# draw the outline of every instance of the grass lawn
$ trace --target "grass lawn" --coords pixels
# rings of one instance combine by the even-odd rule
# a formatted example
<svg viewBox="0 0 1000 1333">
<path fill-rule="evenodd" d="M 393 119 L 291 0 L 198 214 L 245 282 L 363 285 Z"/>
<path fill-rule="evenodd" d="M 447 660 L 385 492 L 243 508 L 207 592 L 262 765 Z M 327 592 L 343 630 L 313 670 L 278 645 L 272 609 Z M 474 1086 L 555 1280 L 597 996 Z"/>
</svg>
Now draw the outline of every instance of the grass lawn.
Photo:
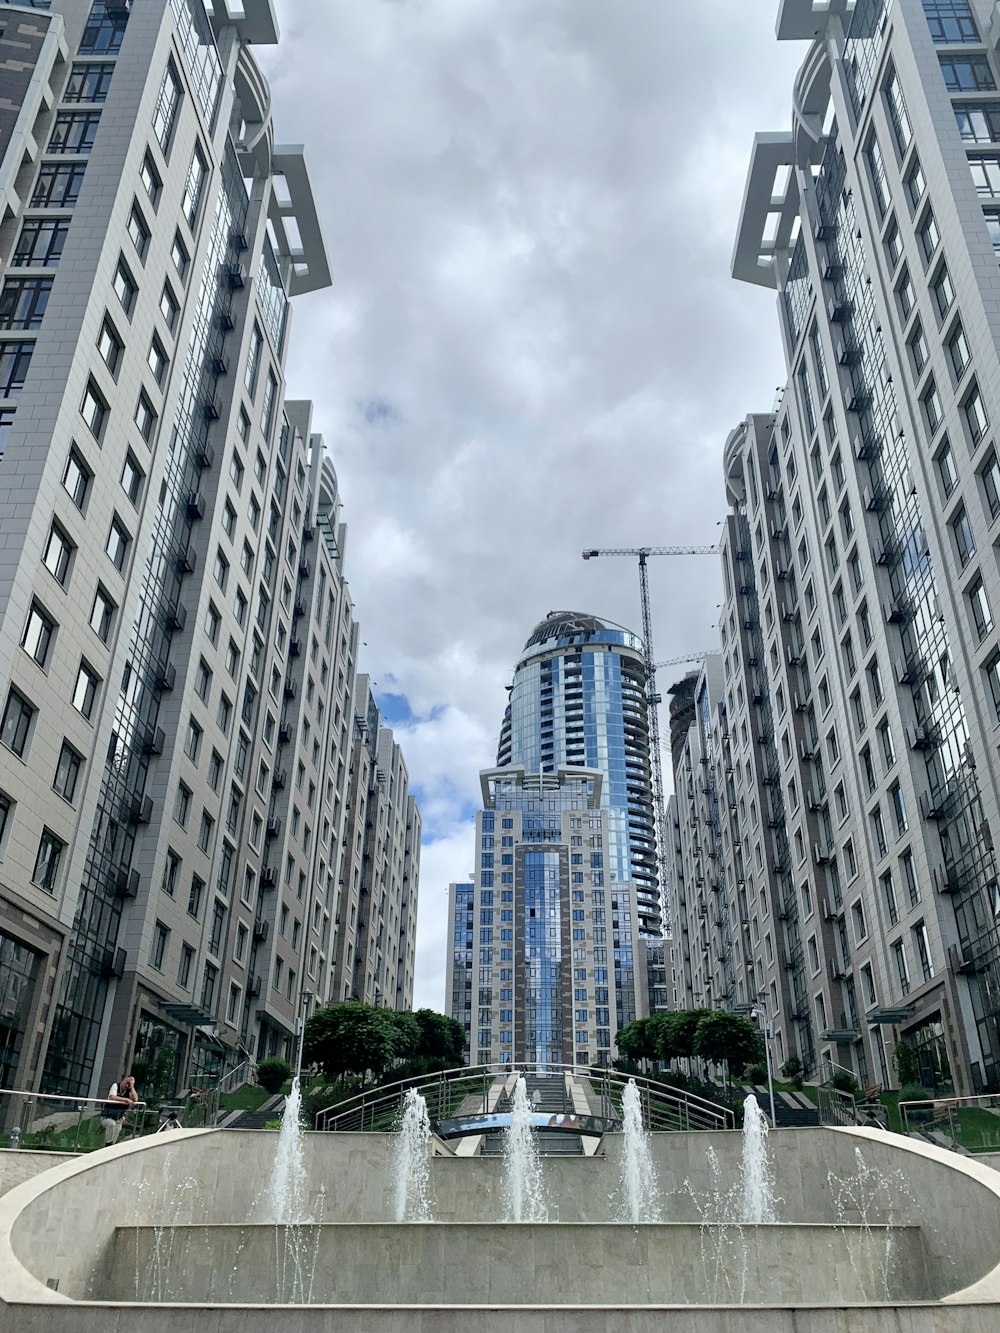
<svg viewBox="0 0 1000 1333">
<path fill-rule="evenodd" d="M 220 1109 L 227 1112 L 235 1111 L 256 1110 L 266 1102 L 271 1095 L 264 1088 L 247 1084 L 230 1093 L 222 1094 L 220 1098 Z"/>
</svg>

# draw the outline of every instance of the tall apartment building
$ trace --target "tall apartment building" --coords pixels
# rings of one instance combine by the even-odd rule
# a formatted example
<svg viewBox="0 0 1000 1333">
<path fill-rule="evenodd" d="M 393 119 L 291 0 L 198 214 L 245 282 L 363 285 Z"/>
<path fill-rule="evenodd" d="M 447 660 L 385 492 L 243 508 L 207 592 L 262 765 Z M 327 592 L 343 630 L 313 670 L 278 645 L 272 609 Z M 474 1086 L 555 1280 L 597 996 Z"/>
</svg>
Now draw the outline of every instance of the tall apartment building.
<svg viewBox="0 0 1000 1333">
<path fill-rule="evenodd" d="M 1000 591 L 995 551 L 1000 492 L 994 423 L 1000 421 L 1000 102 L 994 5 L 962 0 L 869 0 L 817 10 L 806 0 L 785 0 L 778 15 L 778 38 L 811 42 L 794 86 L 792 131 L 756 138 L 733 261 L 734 277 L 776 289 L 790 387 L 776 413 L 749 417 L 726 442 L 725 469 L 731 512 L 724 542 L 723 680 L 706 673 L 672 811 L 675 870 L 684 877 L 683 974 L 687 994 L 746 1003 L 765 996 L 781 1059 L 796 1053 L 814 1070 L 824 1056 L 853 1069 L 861 1081 L 896 1082 L 891 1049 L 902 1040 L 918 1055 L 923 1080 L 967 1092 L 1000 1088 L 1000 900 L 994 839 L 998 824 L 1000 648 L 995 620 Z M 722 884 L 699 875 L 686 838 L 701 785 L 718 793 Z M 738 924 L 731 971 L 722 958 L 724 921 Z"/>
<path fill-rule="evenodd" d="M 336 971 L 332 993 L 337 1000 L 356 1000 L 400 1010 L 411 1007 L 412 1000 L 421 821 L 415 799 L 409 792 L 409 778 L 402 752 L 390 729 L 383 726 L 367 674 L 358 674 L 354 694 L 347 801 L 348 835 L 340 870 Z"/>
<path fill-rule="evenodd" d="M 525 775 L 499 797 L 492 769 L 483 773 L 484 811 L 477 824 L 477 871 L 473 882 L 451 887 L 448 1009 L 469 1033 L 469 1056 L 507 1059 L 518 1046 L 502 1040 L 513 1035 L 508 1020 L 497 1018 L 492 1035 L 486 1015 L 515 1013 L 518 1033 L 530 1031 L 530 1021 L 520 1013 L 535 989 L 518 968 L 501 967 L 502 978 L 488 960 L 495 902 L 504 943 L 521 941 L 531 919 L 520 917 L 520 880 L 515 875 L 523 822 L 525 840 L 540 840 L 534 821 L 538 812 L 588 808 L 594 800 L 603 814 L 566 815 L 575 826 L 544 825 L 555 847 L 568 832 L 568 874 L 557 899 L 572 935 L 575 1005 L 561 1008 L 560 1048 L 567 1063 L 605 1062 L 614 1056 L 614 1032 L 648 1011 L 650 985 L 661 1004 L 665 990 L 663 947 L 658 934 L 661 918 L 657 872 L 642 642 L 629 631 L 586 613 L 552 612 L 531 632 L 516 668 L 500 732 L 496 775 L 508 768 Z M 497 798 L 505 801 L 498 879 L 494 885 L 493 824 Z M 472 994 L 479 994 L 479 1023 L 473 1022 Z M 600 774 L 600 782 L 584 781 L 580 774 Z M 546 1050 L 554 1060 L 550 1043 L 522 1049 Z M 474 931 L 466 917 L 470 908 L 478 923 Z M 595 963 L 590 949 L 611 959 Z M 568 970 L 570 953 L 560 955 Z M 564 771 L 574 777 L 554 781 Z M 604 980 L 594 982 L 595 966 Z M 542 1059 L 529 1053 L 516 1058 Z"/>
<path fill-rule="evenodd" d="M 619 938 L 638 933 L 638 916 L 634 898 L 616 899 L 608 870 L 613 863 L 609 811 L 602 801 L 603 773 L 566 765 L 529 772 L 521 765 L 508 764 L 482 773 L 483 809 L 476 817 L 476 868 L 472 882 L 450 885 L 447 986 L 450 1015 L 466 1028 L 468 1064 L 590 1065 L 611 1063 L 621 1011 L 646 1013 L 646 997 L 635 990 L 646 982 L 644 969 L 616 969 L 614 951 Z"/>
<path fill-rule="evenodd" d="M 0 170 L 0 710 L 0 1084 L 90 1093 L 137 1059 L 183 1077 L 288 1049 L 302 1007 L 342 994 L 336 963 L 343 851 L 354 843 L 349 796 L 358 632 L 343 572 L 345 534 L 335 471 L 310 423 L 310 404 L 283 401 L 291 299 L 329 284 L 329 268 L 301 148 L 275 145 L 268 90 L 251 48 L 278 41 L 271 0 L 248 0 L 241 10 L 198 0 L 53 0 L 52 5 L 0 5 L 0 58 L 6 58 Z"/>
</svg>

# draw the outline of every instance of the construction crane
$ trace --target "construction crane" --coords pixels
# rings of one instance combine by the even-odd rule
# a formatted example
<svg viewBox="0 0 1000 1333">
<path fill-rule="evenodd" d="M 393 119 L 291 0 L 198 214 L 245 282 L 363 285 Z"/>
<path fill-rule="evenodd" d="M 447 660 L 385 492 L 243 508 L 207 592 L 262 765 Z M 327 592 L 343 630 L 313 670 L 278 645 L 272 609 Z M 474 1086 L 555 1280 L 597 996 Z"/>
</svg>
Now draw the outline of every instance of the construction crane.
<svg viewBox="0 0 1000 1333">
<path fill-rule="evenodd" d="M 654 663 L 655 670 L 689 662 L 699 661 L 711 654 L 719 652 L 718 648 L 704 650 L 691 653 Z"/>
<path fill-rule="evenodd" d="M 668 881 L 666 848 L 667 844 L 663 777 L 658 707 L 662 699 L 656 689 L 655 675 L 657 667 L 653 649 L 647 561 L 650 556 L 716 555 L 720 552 L 718 546 L 665 546 L 633 548 L 594 548 L 583 550 L 582 557 L 586 560 L 601 557 L 624 556 L 638 559 L 649 731 L 656 845 L 656 861 L 663 908 L 663 931 L 668 938 L 672 937 L 672 908 Z M 681 661 L 694 660 L 682 657 Z"/>
</svg>

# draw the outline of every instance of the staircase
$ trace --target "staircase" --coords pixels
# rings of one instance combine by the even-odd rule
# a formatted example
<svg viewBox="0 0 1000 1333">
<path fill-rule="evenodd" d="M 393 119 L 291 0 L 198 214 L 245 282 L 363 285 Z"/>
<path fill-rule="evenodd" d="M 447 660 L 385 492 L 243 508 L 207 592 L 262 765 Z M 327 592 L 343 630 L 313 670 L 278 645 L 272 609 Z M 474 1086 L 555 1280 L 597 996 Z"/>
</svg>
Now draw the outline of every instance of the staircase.
<svg viewBox="0 0 1000 1333">
<path fill-rule="evenodd" d="M 801 1092 L 783 1092 L 775 1090 L 774 1103 L 776 1126 L 780 1128 L 797 1127 L 814 1127 L 820 1124 L 819 1112 L 814 1104 Z M 744 1085 L 739 1089 L 740 1098 L 752 1093 L 766 1114 L 770 1115 L 770 1103 L 768 1089 L 760 1086 Z"/>
<path fill-rule="evenodd" d="M 561 1073 L 549 1075 L 529 1075 L 525 1077 L 527 1096 L 534 1112 L 551 1115 L 572 1114 L 574 1109 L 566 1091 L 565 1079 Z M 533 1134 L 540 1156 L 584 1156 L 582 1136 L 561 1131 L 535 1130 Z M 484 1136 L 482 1155 L 498 1156 L 503 1153 L 504 1131 L 492 1131 Z M 510 1099 L 504 1095 L 497 1103 L 496 1111 L 508 1112 L 513 1108 Z"/>
<path fill-rule="evenodd" d="M 263 1129 L 267 1123 L 279 1117 L 284 1104 L 285 1098 L 283 1094 L 276 1094 L 255 1110 L 236 1111 L 229 1114 L 221 1123 L 221 1127 L 229 1129 Z"/>
</svg>

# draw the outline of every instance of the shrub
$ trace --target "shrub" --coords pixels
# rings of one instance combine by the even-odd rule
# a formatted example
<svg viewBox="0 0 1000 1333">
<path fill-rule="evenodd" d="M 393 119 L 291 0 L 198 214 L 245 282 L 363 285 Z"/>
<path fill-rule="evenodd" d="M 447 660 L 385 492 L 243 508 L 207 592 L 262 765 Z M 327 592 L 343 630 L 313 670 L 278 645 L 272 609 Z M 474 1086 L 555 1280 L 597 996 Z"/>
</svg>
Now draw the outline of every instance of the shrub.
<svg viewBox="0 0 1000 1333">
<path fill-rule="evenodd" d="M 271 1057 L 260 1062 L 257 1068 L 257 1078 L 260 1085 L 269 1093 L 273 1095 L 279 1092 L 283 1085 L 291 1076 L 291 1067 L 287 1060 L 277 1057 Z"/>
<path fill-rule="evenodd" d="M 859 1097 L 861 1090 L 856 1078 L 849 1071 L 842 1069 L 834 1070 L 831 1080 L 832 1086 L 837 1090 L 848 1093 L 854 1097 Z"/>
<path fill-rule="evenodd" d="M 767 1083 L 767 1069 L 765 1064 L 755 1063 L 748 1066 L 745 1072 L 746 1079 L 755 1085 L 761 1085 Z"/>
<path fill-rule="evenodd" d="M 796 1089 L 801 1089 L 804 1077 L 804 1069 L 801 1060 L 796 1054 L 788 1058 L 781 1067 L 781 1073 L 788 1081 L 792 1082 Z"/>
</svg>

